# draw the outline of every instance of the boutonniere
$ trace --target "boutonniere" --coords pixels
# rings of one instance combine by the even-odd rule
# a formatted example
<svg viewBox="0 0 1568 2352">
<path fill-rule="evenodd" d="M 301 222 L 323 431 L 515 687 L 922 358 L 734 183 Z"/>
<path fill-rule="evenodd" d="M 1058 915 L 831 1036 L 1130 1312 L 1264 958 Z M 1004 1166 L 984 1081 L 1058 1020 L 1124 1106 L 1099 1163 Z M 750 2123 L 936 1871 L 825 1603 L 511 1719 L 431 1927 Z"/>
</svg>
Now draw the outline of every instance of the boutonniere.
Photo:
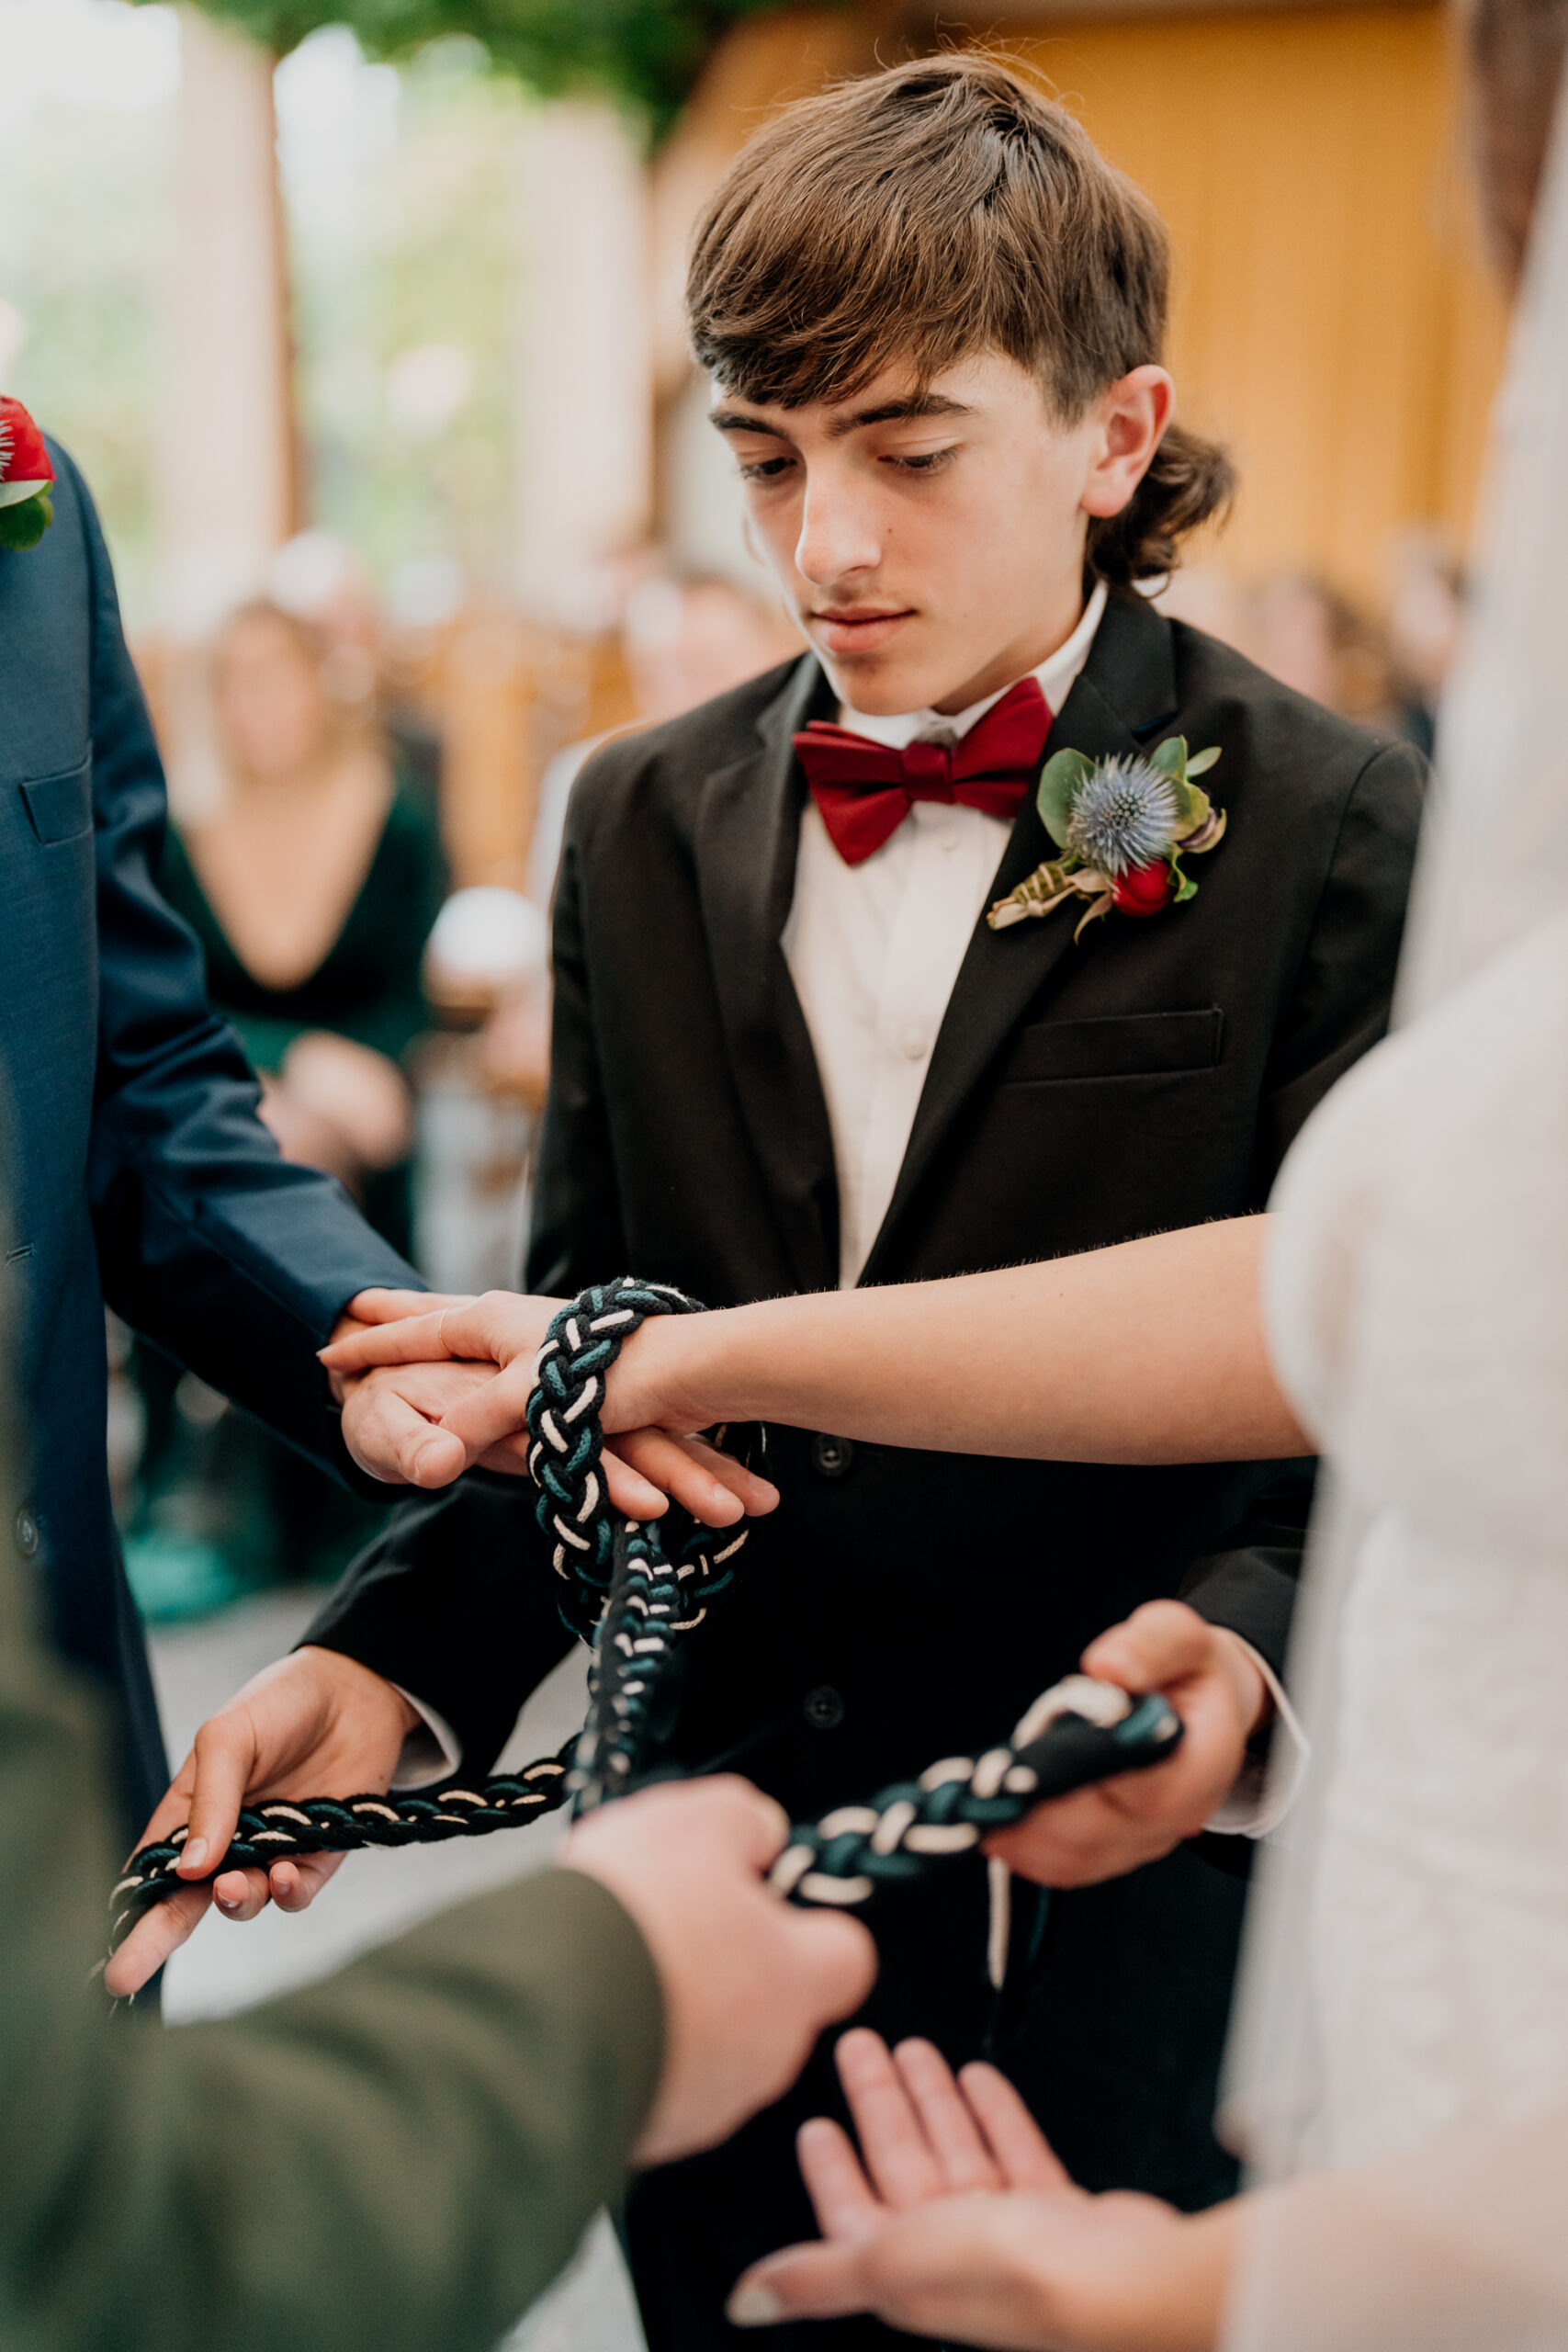
<svg viewBox="0 0 1568 2352">
<path fill-rule="evenodd" d="M 0 397 L 0 549 L 25 551 L 36 546 L 53 520 L 51 490 L 56 476 L 41 435 L 28 411 L 15 398 Z"/>
<path fill-rule="evenodd" d="M 1044 862 L 987 912 L 990 927 L 1000 930 L 1077 899 L 1089 901 L 1074 933 L 1114 910 L 1143 919 L 1195 895 L 1198 886 L 1183 870 L 1181 858 L 1213 849 L 1224 832 L 1226 819 L 1192 779 L 1213 767 L 1222 754 L 1214 746 L 1190 757 L 1184 737 L 1167 738 L 1146 758 L 1120 756 L 1093 761 L 1078 751 L 1062 750 L 1044 763 L 1036 799 L 1043 822 L 1063 854 Z"/>
</svg>

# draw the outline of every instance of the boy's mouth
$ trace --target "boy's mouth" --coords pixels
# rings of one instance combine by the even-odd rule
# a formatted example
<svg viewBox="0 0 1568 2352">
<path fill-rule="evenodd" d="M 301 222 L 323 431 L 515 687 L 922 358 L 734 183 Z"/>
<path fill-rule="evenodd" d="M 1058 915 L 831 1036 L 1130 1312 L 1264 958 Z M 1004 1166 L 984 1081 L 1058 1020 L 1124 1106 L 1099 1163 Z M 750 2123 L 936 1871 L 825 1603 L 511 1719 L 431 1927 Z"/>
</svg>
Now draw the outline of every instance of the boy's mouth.
<svg viewBox="0 0 1568 2352">
<path fill-rule="evenodd" d="M 820 608 L 810 615 L 811 631 L 824 650 L 836 655 L 864 654 L 880 649 L 889 640 L 902 623 L 914 617 L 911 608 Z"/>
</svg>

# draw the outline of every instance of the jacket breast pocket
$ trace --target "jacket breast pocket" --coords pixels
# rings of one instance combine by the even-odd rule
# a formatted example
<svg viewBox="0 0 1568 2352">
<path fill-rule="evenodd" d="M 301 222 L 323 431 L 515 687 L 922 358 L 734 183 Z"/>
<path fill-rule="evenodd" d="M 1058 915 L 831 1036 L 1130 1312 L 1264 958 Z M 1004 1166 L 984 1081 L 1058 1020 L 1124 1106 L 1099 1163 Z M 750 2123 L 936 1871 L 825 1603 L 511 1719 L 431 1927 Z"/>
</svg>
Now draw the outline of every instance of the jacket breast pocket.
<svg viewBox="0 0 1568 2352">
<path fill-rule="evenodd" d="M 91 755 L 75 767 L 36 781 L 21 783 L 20 789 L 37 838 L 45 844 L 66 842 L 91 832 L 93 826 Z"/>
<path fill-rule="evenodd" d="M 1213 1069 L 1220 1062 L 1224 1016 L 1221 1007 L 1212 1007 L 1037 1023 L 1021 1031 L 1000 1073 L 1002 1085 L 1162 1074 Z"/>
</svg>

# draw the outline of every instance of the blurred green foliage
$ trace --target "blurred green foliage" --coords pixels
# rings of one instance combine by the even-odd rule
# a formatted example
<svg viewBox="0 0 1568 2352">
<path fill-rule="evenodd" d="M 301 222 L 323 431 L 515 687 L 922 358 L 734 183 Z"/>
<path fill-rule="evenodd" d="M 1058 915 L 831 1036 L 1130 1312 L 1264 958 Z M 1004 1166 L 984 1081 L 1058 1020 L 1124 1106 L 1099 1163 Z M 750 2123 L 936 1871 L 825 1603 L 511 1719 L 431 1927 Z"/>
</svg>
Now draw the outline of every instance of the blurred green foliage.
<svg viewBox="0 0 1568 2352">
<path fill-rule="evenodd" d="M 210 13 L 233 20 L 281 56 L 322 24 L 347 23 L 368 57 L 397 60 L 432 41 L 461 35 L 479 40 L 494 63 L 510 69 L 542 96 L 592 88 L 632 102 L 644 109 L 656 134 L 671 124 L 712 49 L 729 26 L 741 18 L 772 13 L 782 0 L 200 0 Z"/>
<path fill-rule="evenodd" d="M 166 244 L 171 206 L 171 108 L 160 106 L 124 115 L 96 108 L 89 112 L 52 99 L 24 128 L 13 126 L 0 158 L 0 300 L 13 306 L 27 333 L 3 389 L 18 396 L 82 464 L 112 523 L 122 591 L 133 611 L 143 605 L 152 566 L 152 418 L 158 395 L 156 324 L 159 261 Z"/>
<path fill-rule="evenodd" d="M 330 176 L 320 190 L 308 169 L 318 140 L 280 93 L 299 404 L 310 471 L 310 510 L 320 523 L 351 542 L 382 581 L 402 561 L 438 555 L 457 560 L 468 578 L 498 590 L 506 587 L 515 530 L 511 469 L 515 348 L 525 323 L 528 290 L 519 278 L 517 155 L 534 108 L 516 85 L 489 74 L 472 42 L 445 41 L 427 50 L 400 74 L 394 108 L 352 164 L 347 209 Z M 421 429 L 388 394 L 401 363 L 435 350 L 468 370 L 468 381 L 446 417 Z M 386 70 L 351 69 L 344 59 L 344 86 L 373 110 Z"/>
</svg>

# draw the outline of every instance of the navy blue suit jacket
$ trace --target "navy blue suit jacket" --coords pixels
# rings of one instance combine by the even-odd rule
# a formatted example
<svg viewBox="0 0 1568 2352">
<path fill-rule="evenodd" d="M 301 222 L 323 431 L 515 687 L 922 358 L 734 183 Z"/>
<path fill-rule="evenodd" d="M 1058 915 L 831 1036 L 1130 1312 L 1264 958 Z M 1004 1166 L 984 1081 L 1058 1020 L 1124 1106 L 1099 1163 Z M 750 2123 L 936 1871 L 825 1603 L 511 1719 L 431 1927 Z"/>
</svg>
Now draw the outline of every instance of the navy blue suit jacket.
<svg viewBox="0 0 1568 2352">
<path fill-rule="evenodd" d="M 164 1781 L 164 1761 L 139 1623 L 118 1556 L 107 1475 L 104 1304 L 312 1458 L 345 1475 L 351 1468 L 315 1353 L 345 1302 L 364 1287 L 417 1281 L 330 1178 L 284 1161 L 256 1114 L 259 1090 L 232 1033 L 209 1008 L 200 949 L 152 883 L 166 817 L 160 757 L 122 634 L 110 564 L 88 492 L 58 447 L 55 523 L 35 550 L 0 553 L 0 1053 L 9 1291 L 17 1306 L 17 1385 L 28 1420 L 30 1453 L 21 1507 L 1 1536 L 37 1567 L 46 1617 L 63 1653 L 108 1690 L 121 1724 L 127 1811 L 138 1827 Z"/>
</svg>

